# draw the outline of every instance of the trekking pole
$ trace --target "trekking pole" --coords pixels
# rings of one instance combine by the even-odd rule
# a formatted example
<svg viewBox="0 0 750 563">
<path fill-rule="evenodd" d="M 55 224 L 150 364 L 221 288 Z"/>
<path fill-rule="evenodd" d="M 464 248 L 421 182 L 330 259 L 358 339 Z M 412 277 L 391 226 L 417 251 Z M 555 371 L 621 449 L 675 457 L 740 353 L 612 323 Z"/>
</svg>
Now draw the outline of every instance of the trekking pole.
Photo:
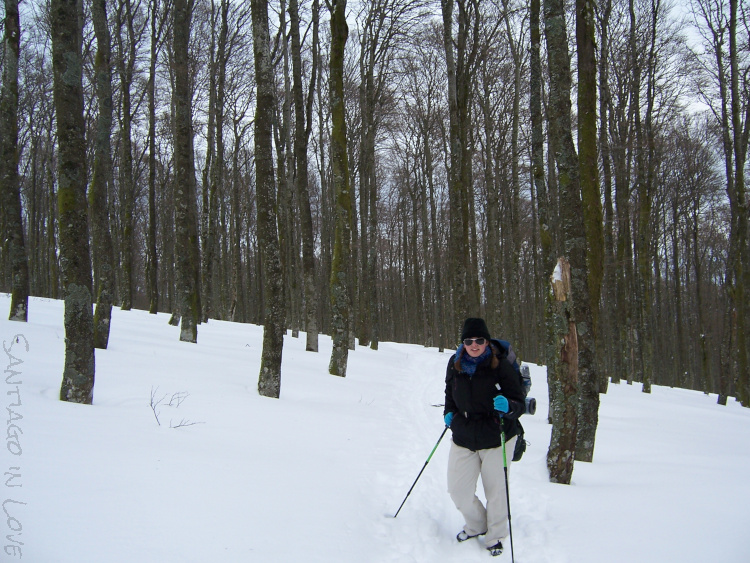
<svg viewBox="0 0 750 563">
<path fill-rule="evenodd" d="M 514 563 L 514 551 L 511 518 L 511 513 L 509 495 L 508 467 L 507 463 L 505 434 L 504 429 L 504 419 L 501 419 L 501 438 L 503 454 L 503 461 L 505 481 L 506 495 L 508 514 L 509 534 L 511 550 L 512 563 Z"/>
<path fill-rule="evenodd" d="M 394 516 L 395 519 L 402 508 L 417 482 L 436 450 L 438 446 L 449 427 L 446 425 L 441 435 L 424 464 L 421 470 L 418 475 L 401 504 L 398 510 Z"/>
</svg>

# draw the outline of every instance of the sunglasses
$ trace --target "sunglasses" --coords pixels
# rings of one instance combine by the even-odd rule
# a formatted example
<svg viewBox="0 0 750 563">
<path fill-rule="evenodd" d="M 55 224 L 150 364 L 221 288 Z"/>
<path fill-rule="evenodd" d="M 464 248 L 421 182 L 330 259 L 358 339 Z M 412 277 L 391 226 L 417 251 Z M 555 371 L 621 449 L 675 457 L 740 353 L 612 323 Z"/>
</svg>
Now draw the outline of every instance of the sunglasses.
<svg viewBox="0 0 750 563">
<path fill-rule="evenodd" d="M 463 344 L 466 346 L 471 346 L 474 342 L 478 345 L 480 346 L 485 344 L 486 340 L 486 339 L 482 337 L 477 337 L 479 338 L 467 338 L 463 340 Z"/>
</svg>

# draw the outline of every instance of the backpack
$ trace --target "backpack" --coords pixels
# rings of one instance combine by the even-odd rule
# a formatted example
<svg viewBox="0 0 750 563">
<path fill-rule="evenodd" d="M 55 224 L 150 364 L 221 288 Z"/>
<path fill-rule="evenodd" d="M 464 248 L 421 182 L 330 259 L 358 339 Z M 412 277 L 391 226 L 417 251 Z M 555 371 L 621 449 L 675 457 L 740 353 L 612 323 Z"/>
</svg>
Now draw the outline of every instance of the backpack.
<svg viewBox="0 0 750 563">
<path fill-rule="evenodd" d="M 519 365 L 516 354 L 511 345 L 508 341 L 500 340 L 493 340 L 506 354 L 508 360 L 518 374 L 525 400 L 525 407 L 524 414 L 529 414 L 534 415 L 536 410 L 536 400 L 532 397 L 527 397 L 531 387 L 530 369 L 528 365 Z M 527 443 L 524 438 L 524 430 L 519 419 L 517 421 L 519 431 L 515 445 L 512 461 L 516 462 L 521 459 L 526 449 Z"/>
</svg>

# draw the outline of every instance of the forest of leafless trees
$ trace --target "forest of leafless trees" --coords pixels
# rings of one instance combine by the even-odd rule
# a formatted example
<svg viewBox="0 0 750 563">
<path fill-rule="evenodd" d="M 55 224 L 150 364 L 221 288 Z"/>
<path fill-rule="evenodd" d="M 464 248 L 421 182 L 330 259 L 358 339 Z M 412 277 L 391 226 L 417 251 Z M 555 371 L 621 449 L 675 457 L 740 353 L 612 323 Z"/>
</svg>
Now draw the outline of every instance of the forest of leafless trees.
<svg viewBox="0 0 750 563">
<path fill-rule="evenodd" d="M 339 347 L 394 341 L 453 348 L 464 316 L 485 316 L 493 334 L 511 341 L 523 360 L 548 364 L 553 310 L 549 281 L 559 256 L 570 258 L 572 314 L 579 323 L 580 367 L 593 395 L 622 380 L 698 389 L 750 403 L 750 296 L 744 293 L 750 273 L 746 163 L 750 122 L 750 5 L 734 0 L 610 0 L 566 2 L 559 0 L 348 0 L 173 0 L 4 0 L 0 140 L 0 290 L 14 295 L 11 316 L 25 321 L 28 305 L 22 294 L 58 298 L 67 295 L 72 241 L 89 238 L 93 281 L 89 291 L 99 317 L 113 306 L 171 313 L 188 340 L 196 337 L 191 325 L 215 319 L 284 326 L 295 335 L 307 331 L 307 350 L 317 350 L 318 333 L 331 334 Z M 74 4 L 80 42 L 83 107 L 88 230 L 73 233 L 61 216 L 68 182 L 60 175 L 72 146 L 63 145 L 54 83 L 54 35 L 59 4 Z M 251 9 L 267 10 L 268 30 L 264 35 Z M 346 368 L 345 352 L 331 360 L 332 373 Z M 253 37 L 269 39 L 255 54 Z M 88 244 L 74 251 L 88 259 Z"/>
</svg>

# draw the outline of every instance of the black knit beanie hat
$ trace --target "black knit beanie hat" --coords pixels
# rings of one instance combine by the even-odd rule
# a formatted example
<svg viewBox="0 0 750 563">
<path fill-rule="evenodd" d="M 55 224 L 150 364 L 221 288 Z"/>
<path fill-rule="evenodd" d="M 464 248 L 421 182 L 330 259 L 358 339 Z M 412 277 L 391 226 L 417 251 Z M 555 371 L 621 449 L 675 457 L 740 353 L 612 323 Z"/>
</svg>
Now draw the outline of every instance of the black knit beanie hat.
<svg viewBox="0 0 750 563">
<path fill-rule="evenodd" d="M 461 340 L 473 337 L 485 337 L 488 341 L 491 337 L 486 324 L 482 318 L 469 318 L 465 320 L 461 334 Z"/>
</svg>

